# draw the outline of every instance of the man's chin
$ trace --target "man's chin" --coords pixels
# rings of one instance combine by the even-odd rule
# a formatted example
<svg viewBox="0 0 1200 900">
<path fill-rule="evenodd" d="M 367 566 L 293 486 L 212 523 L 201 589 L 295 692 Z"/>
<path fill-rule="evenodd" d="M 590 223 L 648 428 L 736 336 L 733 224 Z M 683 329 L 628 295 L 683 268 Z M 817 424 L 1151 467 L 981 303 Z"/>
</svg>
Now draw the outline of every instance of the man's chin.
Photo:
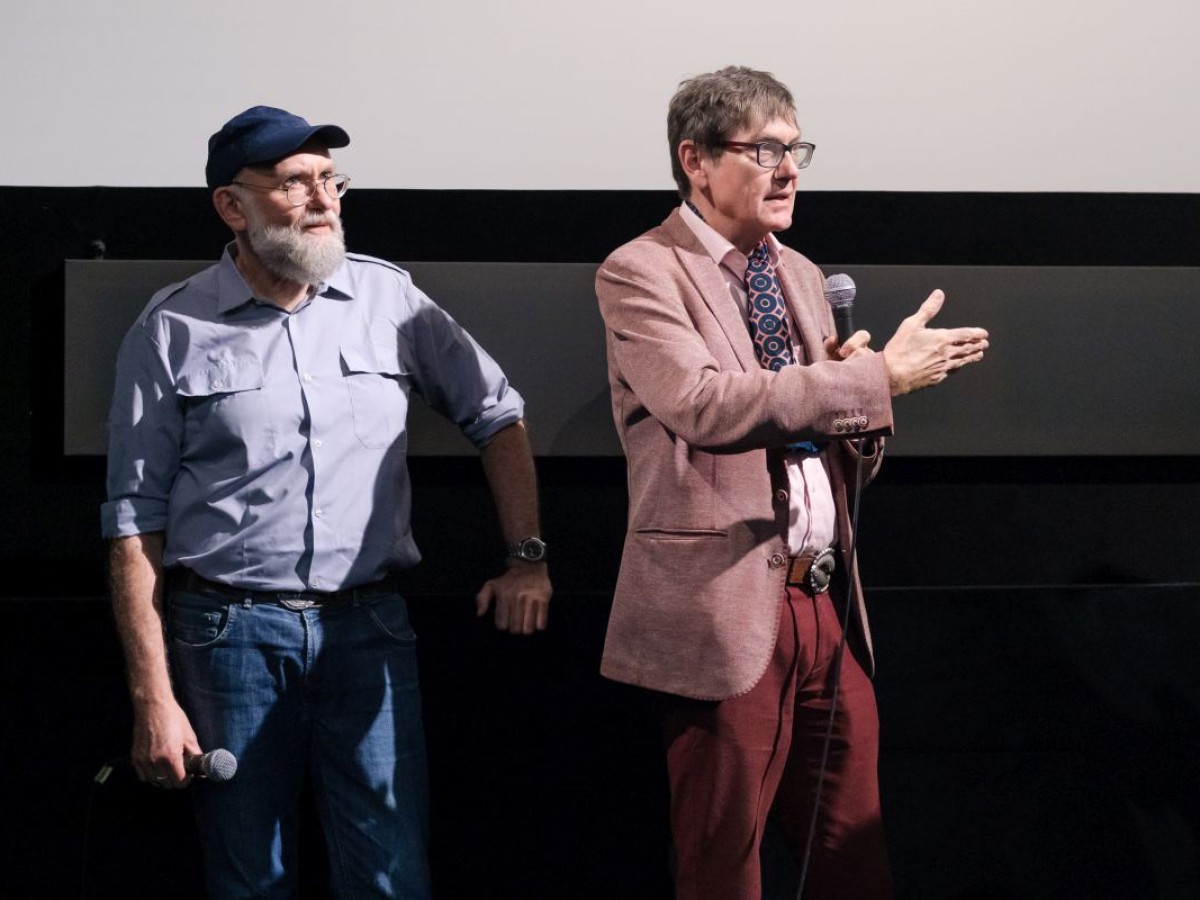
<svg viewBox="0 0 1200 900">
<path fill-rule="evenodd" d="M 770 225 L 770 232 L 775 233 L 785 231 L 791 227 L 793 219 L 790 210 L 786 215 L 779 214 L 768 217 Z"/>
</svg>

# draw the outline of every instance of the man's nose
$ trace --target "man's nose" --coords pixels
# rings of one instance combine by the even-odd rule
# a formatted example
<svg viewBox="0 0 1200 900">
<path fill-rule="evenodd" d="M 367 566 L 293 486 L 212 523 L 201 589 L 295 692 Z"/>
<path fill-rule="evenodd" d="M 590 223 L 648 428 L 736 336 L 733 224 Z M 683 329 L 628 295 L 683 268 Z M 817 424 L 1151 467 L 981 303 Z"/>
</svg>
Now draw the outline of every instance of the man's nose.
<svg viewBox="0 0 1200 900">
<path fill-rule="evenodd" d="M 785 151 L 779 164 L 774 171 L 775 178 L 786 181 L 796 179 L 800 170 L 795 158 L 790 151 Z"/>
<path fill-rule="evenodd" d="M 310 208 L 322 210 L 334 209 L 340 202 L 340 198 L 334 198 L 328 191 L 325 184 L 318 181 L 313 184 L 310 196 L 306 205 Z"/>
</svg>

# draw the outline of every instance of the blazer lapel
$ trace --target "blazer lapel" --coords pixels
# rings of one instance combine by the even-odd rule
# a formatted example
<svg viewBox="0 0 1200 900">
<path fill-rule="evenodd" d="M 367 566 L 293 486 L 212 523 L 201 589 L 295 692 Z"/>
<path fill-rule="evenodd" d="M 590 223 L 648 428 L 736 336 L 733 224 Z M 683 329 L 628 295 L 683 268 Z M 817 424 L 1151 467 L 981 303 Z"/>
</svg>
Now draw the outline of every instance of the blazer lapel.
<svg viewBox="0 0 1200 900">
<path fill-rule="evenodd" d="M 809 296 L 800 280 L 794 277 L 781 257 L 777 272 L 784 294 L 786 303 L 799 333 L 796 337 L 804 346 L 810 362 L 827 359 L 828 355 L 824 348 L 824 341 L 829 332 L 825 323 L 818 318 L 818 311 L 822 309 L 823 297 L 818 300 Z"/>
<path fill-rule="evenodd" d="M 675 245 L 674 250 L 681 265 L 728 340 L 743 371 L 751 371 L 759 367 L 745 315 L 730 295 L 729 287 L 718 266 L 680 216 L 676 209 L 663 224 Z"/>
</svg>

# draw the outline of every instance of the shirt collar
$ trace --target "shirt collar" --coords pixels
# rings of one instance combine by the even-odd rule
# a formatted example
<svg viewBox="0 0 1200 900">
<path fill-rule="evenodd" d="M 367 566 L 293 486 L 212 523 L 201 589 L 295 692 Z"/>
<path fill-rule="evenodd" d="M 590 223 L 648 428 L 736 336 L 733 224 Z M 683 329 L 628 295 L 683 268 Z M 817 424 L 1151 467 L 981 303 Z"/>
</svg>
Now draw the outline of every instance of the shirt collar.
<svg viewBox="0 0 1200 900">
<path fill-rule="evenodd" d="M 739 278 L 743 278 L 749 261 L 747 256 L 714 229 L 684 201 L 680 208 L 681 218 L 693 232 L 707 252 L 718 265 L 722 265 Z M 766 239 L 769 257 L 773 265 L 779 265 L 780 245 L 774 234 L 768 234 Z"/>
<path fill-rule="evenodd" d="M 317 296 L 328 296 L 334 299 L 352 299 L 354 295 L 352 279 L 347 261 L 343 261 L 337 270 L 332 274 L 328 280 L 318 287 Z"/>
<path fill-rule="evenodd" d="M 236 241 L 231 241 L 226 246 L 218 267 L 218 291 L 217 310 L 219 314 L 224 314 L 255 300 L 252 292 L 237 267 L 234 258 L 237 252 Z M 327 296 L 333 299 L 353 299 L 353 288 L 349 268 L 344 262 L 327 281 L 317 286 L 314 296 Z"/>
</svg>

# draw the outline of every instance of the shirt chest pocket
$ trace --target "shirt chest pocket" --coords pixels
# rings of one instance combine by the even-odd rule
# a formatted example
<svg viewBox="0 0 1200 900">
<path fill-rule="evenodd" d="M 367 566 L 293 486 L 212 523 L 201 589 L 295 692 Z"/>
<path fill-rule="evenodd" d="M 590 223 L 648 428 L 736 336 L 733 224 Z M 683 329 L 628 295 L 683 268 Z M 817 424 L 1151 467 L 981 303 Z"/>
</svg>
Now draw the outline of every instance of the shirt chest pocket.
<svg viewBox="0 0 1200 900">
<path fill-rule="evenodd" d="M 244 351 L 231 350 L 192 363 L 176 376 L 176 388 L 185 406 L 184 454 L 229 468 L 231 474 L 239 474 L 269 463 L 275 458 L 277 440 L 276 425 L 264 388 L 265 381 L 262 362 L 256 354 Z"/>
<path fill-rule="evenodd" d="M 408 403 L 409 381 L 408 374 L 400 364 L 395 351 L 372 344 L 343 345 L 339 348 L 343 379 L 346 388 L 356 436 L 363 446 L 372 449 L 387 449 L 398 439 L 404 428 Z"/>
</svg>

